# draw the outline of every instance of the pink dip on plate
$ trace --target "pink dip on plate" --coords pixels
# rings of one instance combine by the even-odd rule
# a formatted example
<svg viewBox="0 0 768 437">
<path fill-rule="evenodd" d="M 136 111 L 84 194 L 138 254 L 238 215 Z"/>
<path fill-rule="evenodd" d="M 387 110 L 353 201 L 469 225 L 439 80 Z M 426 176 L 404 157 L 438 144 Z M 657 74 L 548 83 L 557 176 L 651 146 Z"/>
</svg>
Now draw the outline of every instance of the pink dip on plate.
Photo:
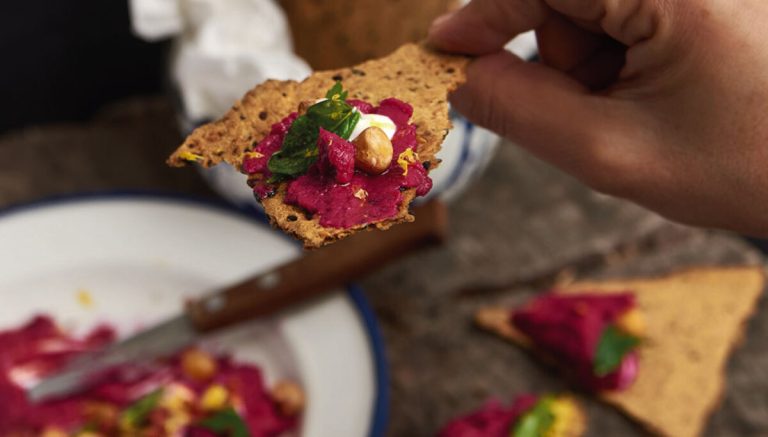
<svg viewBox="0 0 768 437">
<path fill-rule="evenodd" d="M 116 369 L 95 386 L 83 393 L 34 405 L 29 402 L 19 383 L 26 379 L 39 377 L 53 372 L 81 353 L 102 348 L 116 337 L 112 328 L 105 326 L 99 327 L 82 339 L 76 339 L 62 332 L 48 316 L 37 316 L 22 327 L 0 332 L 0 436 L 40 435 L 44 429 L 54 427 L 71 435 L 87 425 L 86 411 L 89 404 L 108 404 L 121 411 L 152 391 L 174 384 L 182 385 L 197 396 L 213 384 L 219 384 L 239 399 L 238 413 L 253 437 L 273 437 L 296 427 L 296 417 L 283 416 L 270 396 L 259 369 L 255 366 L 238 363 L 227 357 L 215 357 L 217 370 L 212 378 L 204 382 L 191 379 L 182 369 L 180 354 L 158 363 L 147 366 Z M 147 419 L 147 429 L 142 428 L 142 435 L 165 436 L 163 424 L 170 412 L 158 407 Z M 181 432 L 185 436 L 214 437 L 218 434 L 195 425 L 195 419 Z M 200 420 L 206 419 L 204 413 L 200 413 Z M 100 430 L 109 434 L 119 432 Z"/>
</svg>

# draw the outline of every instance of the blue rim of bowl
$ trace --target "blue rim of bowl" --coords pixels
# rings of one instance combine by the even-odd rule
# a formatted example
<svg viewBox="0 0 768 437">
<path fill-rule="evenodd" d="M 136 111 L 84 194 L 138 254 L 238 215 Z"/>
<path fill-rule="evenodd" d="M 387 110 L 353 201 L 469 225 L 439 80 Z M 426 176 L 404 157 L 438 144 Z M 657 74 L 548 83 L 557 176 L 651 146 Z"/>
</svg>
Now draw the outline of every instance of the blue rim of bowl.
<svg viewBox="0 0 768 437">
<path fill-rule="evenodd" d="M 268 220 L 262 212 L 254 207 L 239 207 L 220 199 L 196 197 L 186 194 L 153 190 L 107 190 L 103 191 L 82 192 L 54 195 L 31 201 L 12 204 L 0 209 L 0 220 L 10 215 L 48 206 L 85 201 L 128 199 L 176 201 L 216 209 L 220 211 L 237 215 L 249 220 L 268 225 Z M 389 416 L 389 374 L 384 341 L 374 312 L 361 288 L 355 284 L 347 284 L 347 294 L 354 305 L 365 329 L 373 358 L 376 390 L 371 422 L 368 437 L 381 437 L 385 435 Z"/>
</svg>

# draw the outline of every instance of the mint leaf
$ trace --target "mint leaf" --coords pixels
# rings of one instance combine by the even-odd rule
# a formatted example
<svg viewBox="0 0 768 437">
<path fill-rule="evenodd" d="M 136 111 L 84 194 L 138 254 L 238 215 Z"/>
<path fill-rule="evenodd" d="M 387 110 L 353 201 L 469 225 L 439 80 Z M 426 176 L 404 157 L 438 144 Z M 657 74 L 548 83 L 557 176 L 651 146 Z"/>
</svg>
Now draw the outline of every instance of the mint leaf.
<svg viewBox="0 0 768 437">
<path fill-rule="evenodd" d="M 327 92 L 325 97 L 330 100 L 338 100 L 345 101 L 349 92 L 343 90 L 343 87 L 341 81 L 336 81 L 332 88 Z"/>
<path fill-rule="evenodd" d="M 319 134 L 319 126 L 315 121 L 306 116 L 300 116 L 294 122 L 285 137 L 281 149 L 272 155 L 268 162 L 268 168 L 273 175 L 269 182 L 274 183 L 304 174 L 317 159 L 319 152 L 317 146 L 317 142 Z"/>
<path fill-rule="evenodd" d="M 135 428 L 142 426 L 147 420 L 150 414 L 157 406 L 163 394 L 163 389 L 157 389 L 142 397 L 128 407 L 122 412 L 120 422 Z"/>
<path fill-rule="evenodd" d="M 357 111 L 352 111 L 350 115 L 344 119 L 343 123 L 340 123 L 334 132 L 340 137 L 344 139 L 349 139 L 355 127 L 359 121 L 361 117 L 361 113 Z"/>
<path fill-rule="evenodd" d="M 550 407 L 552 400 L 550 397 L 544 397 L 536 403 L 532 409 L 526 413 L 516 421 L 510 433 L 510 437 L 540 437 L 545 436 L 547 431 L 554 423 L 555 417 Z"/>
<path fill-rule="evenodd" d="M 334 85 L 325 95 L 328 99 L 310 106 L 305 114 L 295 120 L 286 134 L 281 149 L 272 155 L 269 160 L 267 166 L 272 175 L 268 183 L 276 183 L 305 174 L 318 157 L 319 153 L 317 142 L 321 127 L 345 139 L 349 138 L 361 116 L 353 107 L 345 102 L 348 92 L 343 90 L 341 83 L 337 81 Z"/>
<path fill-rule="evenodd" d="M 227 408 L 201 421 L 198 425 L 219 435 L 225 435 L 228 437 L 250 437 L 250 432 L 246 424 L 233 408 Z"/>
<path fill-rule="evenodd" d="M 603 330 L 595 353 L 593 369 L 596 376 L 604 376 L 609 374 L 619 367 L 625 355 L 640 343 L 640 339 L 634 336 L 624 333 L 613 325 L 609 325 Z"/>
<path fill-rule="evenodd" d="M 308 108 L 306 116 L 318 123 L 318 125 L 329 131 L 334 133 L 343 138 L 348 139 L 361 115 L 352 106 L 341 100 L 326 100 L 315 104 Z"/>
</svg>

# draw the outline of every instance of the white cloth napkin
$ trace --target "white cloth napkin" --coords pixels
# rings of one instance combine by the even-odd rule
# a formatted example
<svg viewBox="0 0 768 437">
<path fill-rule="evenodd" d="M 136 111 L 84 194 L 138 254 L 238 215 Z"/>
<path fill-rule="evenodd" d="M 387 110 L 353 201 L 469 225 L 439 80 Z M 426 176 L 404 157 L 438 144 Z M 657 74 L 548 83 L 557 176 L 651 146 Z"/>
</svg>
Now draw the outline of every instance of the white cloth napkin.
<svg viewBox="0 0 768 437">
<path fill-rule="evenodd" d="M 267 79 L 302 79 L 310 73 L 310 68 L 303 60 L 293 53 L 290 32 L 282 11 L 273 0 L 130 0 L 132 24 L 135 33 L 146 40 L 155 40 L 170 37 L 175 38 L 175 49 L 171 60 L 172 77 L 181 94 L 186 117 L 192 120 L 201 120 L 219 117 L 252 86 Z"/>
</svg>

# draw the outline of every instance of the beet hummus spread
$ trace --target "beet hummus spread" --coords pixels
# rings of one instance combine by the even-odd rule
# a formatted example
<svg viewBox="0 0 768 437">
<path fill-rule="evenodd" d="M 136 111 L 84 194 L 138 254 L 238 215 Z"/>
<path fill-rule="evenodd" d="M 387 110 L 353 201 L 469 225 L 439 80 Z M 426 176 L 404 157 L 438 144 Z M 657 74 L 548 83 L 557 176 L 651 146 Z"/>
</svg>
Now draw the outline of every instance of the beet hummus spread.
<svg viewBox="0 0 768 437">
<path fill-rule="evenodd" d="M 384 99 L 376 106 L 364 101 L 348 99 L 338 82 L 324 98 L 313 104 L 303 104 L 299 111 L 291 114 L 272 126 L 270 134 L 263 138 L 243 159 L 242 170 L 249 175 L 249 181 L 258 199 L 273 196 L 285 182 L 284 203 L 302 208 L 308 216 L 317 216 L 320 226 L 345 229 L 396 217 L 403 200 L 403 191 L 414 188 L 418 196 L 427 195 L 433 184 L 418 156 L 418 143 L 415 126 L 408 123 L 414 110 L 410 105 L 395 98 Z"/>
<path fill-rule="evenodd" d="M 584 421 L 579 408 L 573 400 L 566 396 L 539 396 L 531 394 L 525 394 L 517 397 L 511 405 L 507 406 L 496 400 L 489 401 L 479 410 L 451 421 L 438 433 L 438 437 L 572 437 L 580 435 L 584 427 Z"/>
<path fill-rule="evenodd" d="M 530 339 L 536 348 L 554 359 L 574 376 L 578 383 L 594 391 L 627 389 L 636 378 L 639 364 L 636 349 L 644 332 L 642 321 L 633 293 L 597 294 L 565 294 L 548 293 L 537 298 L 523 308 L 512 312 L 511 321 L 516 328 Z"/>
<path fill-rule="evenodd" d="M 269 393 L 258 367 L 238 363 L 227 357 L 215 356 L 198 349 L 190 349 L 160 362 L 144 365 L 114 369 L 98 384 L 83 393 L 34 405 L 27 400 L 23 387 L 60 368 L 78 354 L 103 347 L 115 338 L 114 330 L 106 326 L 97 328 L 83 339 L 75 339 L 62 332 L 49 317 L 38 316 L 22 327 L 0 333 L 0 437 L 34 436 L 55 437 L 80 436 L 181 436 L 185 437 L 246 436 L 260 437 L 277 436 L 296 427 L 298 413 L 280 399 L 297 395 L 290 390 L 301 390 L 286 383 Z"/>
</svg>

